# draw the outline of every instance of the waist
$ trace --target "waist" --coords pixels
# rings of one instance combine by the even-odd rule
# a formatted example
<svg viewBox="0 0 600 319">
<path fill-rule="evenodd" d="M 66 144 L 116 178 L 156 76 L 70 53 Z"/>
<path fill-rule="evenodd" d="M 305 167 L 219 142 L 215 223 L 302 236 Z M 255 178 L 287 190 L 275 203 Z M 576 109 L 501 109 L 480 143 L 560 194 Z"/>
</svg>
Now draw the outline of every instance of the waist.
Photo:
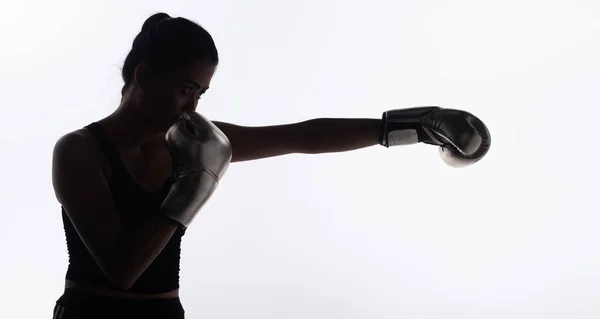
<svg viewBox="0 0 600 319">
<path fill-rule="evenodd" d="M 109 288 L 92 286 L 90 285 L 82 284 L 66 279 L 65 284 L 65 289 L 73 291 L 80 291 L 100 296 L 113 298 L 120 299 L 137 300 L 152 299 L 171 299 L 180 297 L 178 293 L 179 289 L 175 289 L 167 292 L 154 294 L 132 293 L 131 292 L 114 290 Z"/>
</svg>

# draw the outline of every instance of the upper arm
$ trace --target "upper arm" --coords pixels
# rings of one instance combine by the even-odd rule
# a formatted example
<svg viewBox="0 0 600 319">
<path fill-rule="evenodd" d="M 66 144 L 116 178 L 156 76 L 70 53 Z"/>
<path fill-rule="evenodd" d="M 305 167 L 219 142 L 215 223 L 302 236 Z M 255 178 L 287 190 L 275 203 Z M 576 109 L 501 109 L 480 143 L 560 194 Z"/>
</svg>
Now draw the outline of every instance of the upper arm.
<svg viewBox="0 0 600 319">
<path fill-rule="evenodd" d="M 233 153 L 231 162 L 245 161 L 294 153 L 306 153 L 308 148 L 303 137 L 303 123 L 288 124 L 257 127 L 250 127 L 215 121 L 213 123 L 222 130 L 231 142 Z"/>
<path fill-rule="evenodd" d="M 120 279 L 115 279 L 116 250 L 117 244 L 123 233 L 116 209 L 97 152 L 95 141 L 81 131 L 67 134 L 60 139 L 54 147 L 52 169 L 52 179 L 56 197 L 63 207 L 82 241 L 107 277 L 117 285 Z"/>
</svg>

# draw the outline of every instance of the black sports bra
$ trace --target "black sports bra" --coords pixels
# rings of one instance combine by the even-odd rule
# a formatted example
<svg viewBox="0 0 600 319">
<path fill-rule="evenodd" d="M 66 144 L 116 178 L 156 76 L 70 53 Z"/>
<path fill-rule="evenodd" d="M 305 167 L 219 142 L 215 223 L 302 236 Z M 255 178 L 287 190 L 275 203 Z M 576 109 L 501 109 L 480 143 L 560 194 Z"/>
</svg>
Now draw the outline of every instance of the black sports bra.
<svg viewBox="0 0 600 319">
<path fill-rule="evenodd" d="M 112 174 L 109 184 L 112 196 L 121 220 L 125 234 L 134 231 L 146 218 L 157 213 L 171 185 L 170 179 L 157 193 L 149 193 L 142 189 L 130 176 L 121 160 L 119 153 L 115 145 L 99 123 L 95 122 L 85 127 L 94 134 L 101 151 L 108 161 Z M 185 231 L 179 228 L 161 252 L 134 284 L 127 292 L 142 293 L 162 293 L 179 288 L 180 253 L 181 239 Z M 62 214 L 69 256 L 69 262 L 66 279 L 80 283 L 120 290 L 107 279 L 78 235 L 63 207 Z"/>
</svg>

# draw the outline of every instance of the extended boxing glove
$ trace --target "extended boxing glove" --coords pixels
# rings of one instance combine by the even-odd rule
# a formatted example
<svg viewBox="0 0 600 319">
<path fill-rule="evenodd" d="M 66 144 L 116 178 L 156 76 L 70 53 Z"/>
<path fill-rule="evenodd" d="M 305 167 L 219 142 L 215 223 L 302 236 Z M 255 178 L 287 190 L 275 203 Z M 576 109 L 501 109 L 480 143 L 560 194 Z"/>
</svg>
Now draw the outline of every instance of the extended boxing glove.
<svg viewBox="0 0 600 319">
<path fill-rule="evenodd" d="M 173 158 L 174 170 L 174 181 L 167 196 L 161 206 L 160 212 L 177 223 L 184 228 L 188 227 L 198 212 L 212 195 L 226 171 L 232 158 L 232 150 L 230 142 L 224 133 L 210 121 L 198 113 L 188 111 L 166 132 L 166 144 Z"/>
<path fill-rule="evenodd" d="M 440 146 L 439 150 L 443 160 L 449 165 L 455 167 L 463 167 L 475 163 L 485 156 L 491 146 L 491 139 L 489 131 L 483 122 L 473 115 L 464 111 L 452 109 L 444 109 L 439 107 L 431 106 L 392 110 L 383 113 L 382 127 L 379 140 L 380 144 L 386 147 L 413 144 L 420 142 L 428 144 Z"/>
</svg>

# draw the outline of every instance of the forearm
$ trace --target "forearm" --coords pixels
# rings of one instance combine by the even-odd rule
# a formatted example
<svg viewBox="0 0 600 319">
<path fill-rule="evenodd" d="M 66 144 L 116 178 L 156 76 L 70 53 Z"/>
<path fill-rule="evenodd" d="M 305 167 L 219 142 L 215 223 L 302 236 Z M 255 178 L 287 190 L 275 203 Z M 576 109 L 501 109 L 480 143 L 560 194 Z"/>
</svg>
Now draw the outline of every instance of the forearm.
<svg viewBox="0 0 600 319">
<path fill-rule="evenodd" d="M 223 122 L 214 122 L 227 135 L 233 148 L 233 157 L 231 162 L 236 162 L 253 160 L 295 153 L 313 154 L 350 151 L 375 145 L 379 143 L 379 136 L 381 128 L 382 120 L 377 119 L 319 118 L 291 124 L 256 127 L 241 126 Z"/>
<path fill-rule="evenodd" d="M 372 146 L 379 144 L 379 137 L 382 121 L 381 119 L 354 119 L 332 118 L 321 118 L 306 121 L 301 123 L 303 132 L 302 143 L 305 145 L 302 152 L 311 154 L 349 151 Z"/>
<path fill-rule="evenodd" d="M 122 239 L 117 248 L 117 262 L 115 266 L 117 268 L 115 272 L 119 286 L 125 290 L 129 289 L 161 252 L 169 241 L 178 227 L 176 223 L 166 218 L 157 215 L 151 217 L 146 221 L 133 233 Z"/>
</svg>

